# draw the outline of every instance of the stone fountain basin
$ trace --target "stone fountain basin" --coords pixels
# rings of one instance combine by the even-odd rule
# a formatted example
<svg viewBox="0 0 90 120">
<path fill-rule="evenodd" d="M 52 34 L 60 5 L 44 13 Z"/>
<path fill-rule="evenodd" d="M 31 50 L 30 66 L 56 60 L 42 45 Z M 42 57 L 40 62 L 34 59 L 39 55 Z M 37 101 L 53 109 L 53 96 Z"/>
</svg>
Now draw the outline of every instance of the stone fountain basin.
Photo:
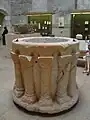
<svg viewBox="0 0 90 120">
<path fill-rule="evenodd" d="M 28 37 L 26 38 L 22 38 L 14 39 L 12 43 L 12 47 L 11 56 L 14 63 L 15 69 L 15 84 L 13 88 L 13 99 L 15 103 L 29 111 L 44 113 L 52 114 L 61 112 L 69 109 L 73 107 L 77 102 L 79 97 L 79 93 L 78 88 L 76 82 L 76 67 L 79 49 L 79 44 L 78 40 L 70 38 L 60 37 Z"/>
<path fill-rule="evenodd" d="M 27 37 L 25 38 L 19 38 L 17 43 L 17 39 L 14 39 L 12 43 L 12 51 L 15 52 L 17 50 L 21 51 L 20 52 L 20 54 L 27 55 L 29 55 L 33 53 L 34 52 L 38 52 L 40 56 L 50 56 L 54 53 L 52 52 L 60 51 L 61 55 L 70 54 L 72 53 L 72 51 L 78 52 L 79 50 L 79 41 L 75 39 L 74 38 L 74 42 L 72 38 L 60 37 Z"/>
</svg>

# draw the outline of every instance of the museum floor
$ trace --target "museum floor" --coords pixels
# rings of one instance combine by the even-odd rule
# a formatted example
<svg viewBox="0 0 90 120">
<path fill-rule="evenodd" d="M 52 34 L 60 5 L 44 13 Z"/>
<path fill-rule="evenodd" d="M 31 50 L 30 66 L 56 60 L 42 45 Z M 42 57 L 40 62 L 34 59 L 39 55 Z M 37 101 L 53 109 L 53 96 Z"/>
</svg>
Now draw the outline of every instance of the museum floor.
<svg viewBox="0 0 90 120">
<path fill-rule="evenodd" d="M 56 120 L 90 120 L 90 76 L 87 76 L 82 73 L 83 71 L 83 69 L 81 68 L 77 68 L 77 81 L 80 92 L 80 98 L 79 102 L 75 108 L 71 111 L 62 115 L 53 117 L 43 117 L 35 115 L 32 115 L 25 113 L 17 108 L 13 103 L 12 98 L 12 89 L 14 81 L 14 73 L 13 64 L 9 54 L 9 50 L 5 47 L 0 46 L 0 120 L 53 120 L 51 119 Z"/>
</svg>

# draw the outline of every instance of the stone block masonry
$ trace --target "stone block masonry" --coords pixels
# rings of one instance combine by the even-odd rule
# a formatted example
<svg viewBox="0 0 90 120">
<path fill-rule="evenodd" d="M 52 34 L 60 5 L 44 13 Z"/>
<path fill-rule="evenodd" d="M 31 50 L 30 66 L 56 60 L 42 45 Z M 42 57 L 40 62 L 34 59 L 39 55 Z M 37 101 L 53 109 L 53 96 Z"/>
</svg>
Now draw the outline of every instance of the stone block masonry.
<svg viewBox="0 0 90 120">
<path fill-rule="evenodd" d="M 15 16 L 23 13 L 31 10 L 32 8 L 32 0 L 16 0 L 18 1 L 14 0 L 11 0 L 11 9 L 12 13 L 11 11 L 12 16 Z"/>
</svg>

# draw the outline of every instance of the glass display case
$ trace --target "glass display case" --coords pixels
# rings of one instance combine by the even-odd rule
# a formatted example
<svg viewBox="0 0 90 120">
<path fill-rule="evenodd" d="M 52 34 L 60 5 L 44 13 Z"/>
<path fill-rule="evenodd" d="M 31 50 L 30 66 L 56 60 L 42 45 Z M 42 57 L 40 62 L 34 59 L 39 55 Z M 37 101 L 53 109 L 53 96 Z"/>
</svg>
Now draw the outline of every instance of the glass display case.
<svg viewBox="0 0 90 120">
<path fill-rule="evenodd" d="M 71 14 L 71 36 L 72 38 L 76 38 L 77 33 L 78 34 L 80 34 L 84 37 L 82 37 L 83 40 L 88 39 L 90 38 L 88 37 L 90 34 L 90 11 L 76 11 L 72 13 Z"/>
<path fill-rule="evenodd" d="M 33 24 L 33 26 L 36 31 L 34 32 L 39 32 L 40 34 L 44 36 L 44 35 L 47 36 L 50 34 L 52 34 L 52 13 L 31 13 L 27 15 L 28 17 L 28 24 L 34 23 Z"/>
</svg>

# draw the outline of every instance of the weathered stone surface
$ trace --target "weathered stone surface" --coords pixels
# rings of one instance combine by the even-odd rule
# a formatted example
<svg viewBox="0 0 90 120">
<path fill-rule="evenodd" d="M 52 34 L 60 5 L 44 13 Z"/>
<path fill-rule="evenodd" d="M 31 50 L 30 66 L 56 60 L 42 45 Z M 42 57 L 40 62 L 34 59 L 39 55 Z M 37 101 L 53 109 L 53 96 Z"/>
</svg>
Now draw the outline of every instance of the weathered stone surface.
<svg viewBox="0 0 90 120">
<path fill-rule="evenodd" d="M 32 8 L 32 0 L 21 0 L 15 1 L 17 0 L 11 0 L 11 8 L 12 16 L 21 14 L 28 11 L 29 9 L 29 12 Z"/>
<path fill-rule="evenodd" d="M 77 102 L 79 95 L 77 86 L 76 81 L 76 69 L 78 54 L 79 48 L 79 44 L 77 40 L 73 41 L 73 39 L 68 38 L 52 37 L 54 38 L 46 37 L 33 37 L 29 38 L 21 38 L 16 41 L 16 38 L 12 43 L 12 50 L 11 54 L 15 65 L 16 81 L 17 85 L 16 83 L 13 90 L 13 98 L 15 102 L 26 109 L 30 111 L 33 111 L 45 113 L 49 113 L 51 114 L 59 112 L 66 110 L 70 108 Z M 20 89 L 23 88 L 23 94 L 18 94 L 20 95 L 18 98 L 17 91 L 16 93 L 18 86 Z"/>
</svg>

